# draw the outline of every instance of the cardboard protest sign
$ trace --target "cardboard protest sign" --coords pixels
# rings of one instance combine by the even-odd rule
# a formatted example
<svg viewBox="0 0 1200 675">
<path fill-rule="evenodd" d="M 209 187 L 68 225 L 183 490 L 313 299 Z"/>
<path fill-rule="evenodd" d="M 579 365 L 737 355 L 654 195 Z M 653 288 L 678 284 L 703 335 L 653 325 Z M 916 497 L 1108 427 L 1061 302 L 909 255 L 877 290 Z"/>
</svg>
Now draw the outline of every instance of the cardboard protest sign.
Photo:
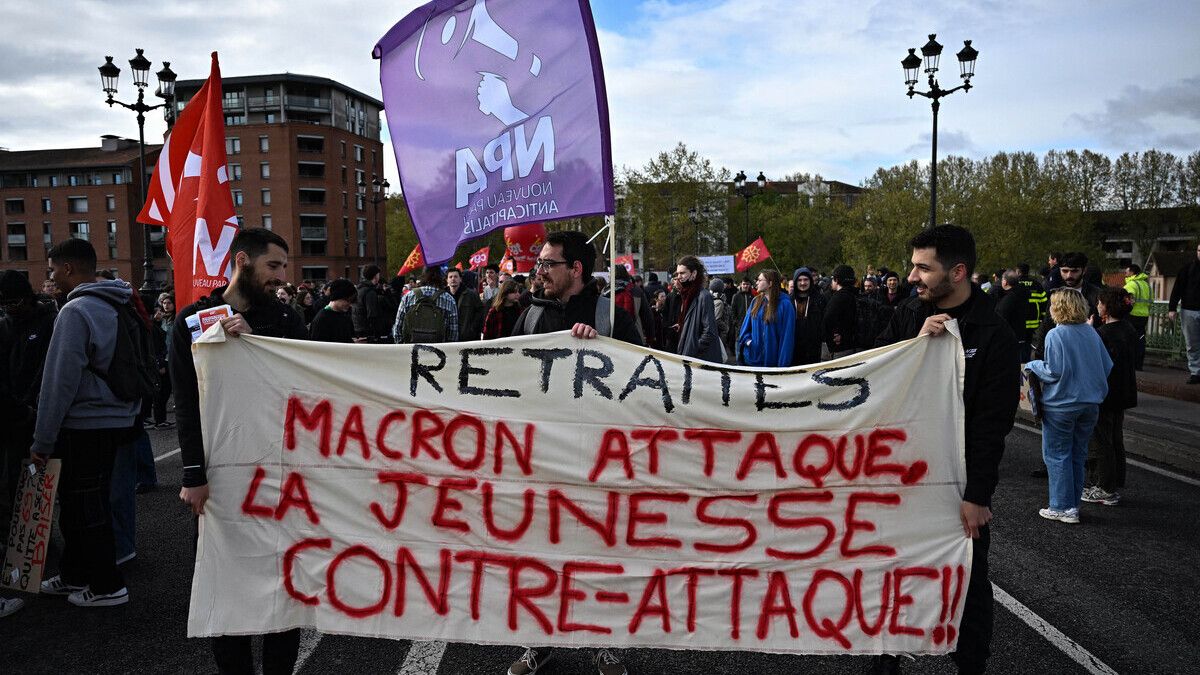
<svg viewBox="0 0 1200 675">
<path fill-rule="evenodd" d="M 6 556 L 0 574 L 0 586 L 31 593 L 39 592 L 49 544 L 54 505 L 61 471 L 61 460 L 51 458 L 42 469 L 27 460 L 23 463 L 9 530 Z"/>
<path fill-rule="evenodd" d="M 964 354 L 953 321 L 948 336 L 922 338 L 813 367 L 758 370 L 704 363 L 607 339 L 577 340 L 564 333 L 478 343 L 350 346 L 246 336 L 226 339 L 216 327 L 194 345 L 210 488 L 192 587 L 188 636 L 264 633 L 303 625 L 334 633 L 494 644 L 591 645 L 810 653 L 947 653 L 955 644 L 972 560 L 958 516 L 965 482 L 962 390 Z M 914 382 L 938 383 L 917 392 Z"/>
</svg>

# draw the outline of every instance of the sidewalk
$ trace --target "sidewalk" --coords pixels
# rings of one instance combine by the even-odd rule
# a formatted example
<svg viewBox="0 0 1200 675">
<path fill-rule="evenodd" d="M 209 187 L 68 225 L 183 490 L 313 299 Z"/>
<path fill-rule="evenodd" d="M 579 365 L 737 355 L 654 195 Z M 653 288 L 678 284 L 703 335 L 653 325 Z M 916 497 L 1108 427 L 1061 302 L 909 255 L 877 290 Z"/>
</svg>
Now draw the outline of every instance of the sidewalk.
<svg viewBox="0 0 1200 675">
<path fill-rule="evenodd" d="M 1152 365 L 1147 363 L 1144 370 L 1137 373 L 1138 388 L 1139 392 L 1195 403 L 1200 403 L 1200 384 L 1190 385 L 1186 384 L 1189 375 L 1186 369 L 1169 368 Z"/>
</svg>

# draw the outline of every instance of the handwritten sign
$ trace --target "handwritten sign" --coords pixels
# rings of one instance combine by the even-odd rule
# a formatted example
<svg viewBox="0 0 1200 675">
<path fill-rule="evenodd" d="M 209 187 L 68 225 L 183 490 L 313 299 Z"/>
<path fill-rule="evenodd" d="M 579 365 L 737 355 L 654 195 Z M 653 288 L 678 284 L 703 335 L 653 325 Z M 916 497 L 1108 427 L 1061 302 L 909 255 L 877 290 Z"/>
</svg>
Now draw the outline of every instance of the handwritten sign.
<svg viewBox="0 0 1200 675">
<path fill-rule="evenodd" d="M 635 646 L 804 653 L 947 653 L 956 642 L 972 551 L 958 520 L 965 475 L 961 388 L 964 361 L 958 335 L 915 340 L 814 367 L 760 370 L 701 363 L 607 339 L 577 340 L 564 333 L 471 344 L 348 346 L 251 337 L 226 339 L 214 328 L 195 347 L 210 490 L 193 583 L 188 635 L 249 634 L 302 626 L 346 634 L 504 644 Z"/>
<path fill-rule="evenodd" d="M 0 574 L 0 586 L 32 593 L 38 593 L 48 550 L 55 498 L 57 491 L 61 469 L 61 460 L 51 458 L 43 469 L 26 460 L 23 464 L 9 531 L 6 556 Z"/>
</svg>

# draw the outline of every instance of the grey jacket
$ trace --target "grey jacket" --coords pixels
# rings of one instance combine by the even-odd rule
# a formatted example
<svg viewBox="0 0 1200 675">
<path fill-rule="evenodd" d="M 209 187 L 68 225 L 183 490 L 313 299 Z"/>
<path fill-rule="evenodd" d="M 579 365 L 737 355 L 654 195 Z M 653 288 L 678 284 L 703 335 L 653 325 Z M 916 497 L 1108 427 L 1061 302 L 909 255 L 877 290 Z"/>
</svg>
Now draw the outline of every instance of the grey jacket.
<svg viewBox="0 0 1200 675">
<path fill-rule="evenodd" d="M 681 325 L 678 350 L 679 355 L 698 359 L 714 363 L 722 363 L 722 347 L 715 315 L 714 300 L 711 293 L 702 289 L 691 303 Z"/>
<path fill-rule="evenodd" d="M 89 365 L 101 371 L 106 371 L 112 359 L 116 343 L 117 320 L 116 311 L 105 299 L 119 303 L 128 303 L 132 294 L 131 286 L 121 280 L 81 284 L 70 293 L 55 322 L 53 335 L 46 356 L 32 451 L 41 454 L 52 454 L 61 428 L 80 429 L 109 429 L 132 427 L 142 401 L 120 401 L 102 379 L 87 369 Z"/>
</svg>

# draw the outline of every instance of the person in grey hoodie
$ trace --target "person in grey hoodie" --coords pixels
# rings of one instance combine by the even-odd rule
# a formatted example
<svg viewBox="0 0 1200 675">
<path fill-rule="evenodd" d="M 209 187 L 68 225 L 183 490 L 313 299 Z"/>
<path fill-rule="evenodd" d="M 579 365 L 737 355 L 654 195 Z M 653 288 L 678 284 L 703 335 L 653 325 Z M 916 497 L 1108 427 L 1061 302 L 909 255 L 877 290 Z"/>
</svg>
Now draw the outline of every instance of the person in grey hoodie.
<svg viewBox="0 0 1200 675">
<path fill-rule="evenodd" d="M 84 607 L 115 606 L 129 602 L 123 577 L 117 566 L 109 498 L 116 448 L 128 440 L 142 401 L 124 401 L 115 396 L 98 372 L 107 372 L 116 349 L 118 317 L 115 305 L 130 304 L 131 286 L 119 281 L 95 282 L 96 253 L 89 241 L 71 238 L 53 247 L 48 254 L 51 277 L 67 298 L 56 319 L 44 366 L 31 457 L 41 466 L 52 456 L 63 460 L 59 486 L 61 532 L 65 543 L 58 575 L 41 582 L 42 594 L 65 595 L 72 604 Z"/>
</svg>

